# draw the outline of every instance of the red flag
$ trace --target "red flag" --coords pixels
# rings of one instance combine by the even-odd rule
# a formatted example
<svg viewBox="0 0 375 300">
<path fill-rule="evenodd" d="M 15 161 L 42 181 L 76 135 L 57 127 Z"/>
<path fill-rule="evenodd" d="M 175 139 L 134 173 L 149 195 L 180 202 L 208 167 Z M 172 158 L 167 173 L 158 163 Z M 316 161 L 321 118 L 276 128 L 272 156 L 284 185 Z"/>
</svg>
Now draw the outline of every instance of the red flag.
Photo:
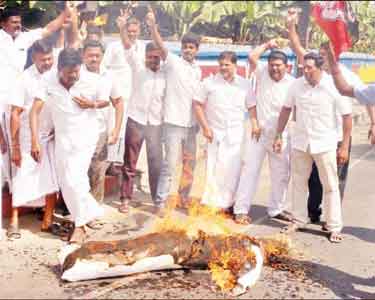
<svg viewBox="0 0 375 300">
<path fill-rule="evenodd" d="M 352 40 L 348 30 L 348 22 L 354 21 L 349 19 L 354 17 L 348 14 L 348 10 L 349 8 L 346 1 L 320 1 L 313 5 L 311 14 L 314 18 L 316 22 L 327 35 L 331 42 L 333 46 L 336 58 L 338 58 L 341 52 L 345 52 L 352 47 Z"/>
</svg>

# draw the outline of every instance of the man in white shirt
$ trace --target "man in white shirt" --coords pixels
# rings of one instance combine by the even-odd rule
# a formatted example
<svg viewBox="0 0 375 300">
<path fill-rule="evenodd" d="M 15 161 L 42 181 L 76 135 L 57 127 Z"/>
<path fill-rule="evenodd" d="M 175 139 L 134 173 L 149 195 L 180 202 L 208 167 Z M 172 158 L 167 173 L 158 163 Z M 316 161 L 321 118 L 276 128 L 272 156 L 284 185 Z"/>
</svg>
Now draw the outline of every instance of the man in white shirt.
<svg viewBox="0 0 375 300">
<path fill-rule="evenodd" d="M 55 169 L 53 130 L 49 114 L 45 108 L 42 112 L 39 136 L 40 144 L 45 154 L 42 158 L 40 162 L 35 162 L 30 154 L 31 146 L 31 137 L 29 121 L 29 113 L 31 109 L 36 91 L 38 89 L 42 74 L 50 70 L 53 65 L 53 58 L 52 47 L 42 40 L 38 40 L 31 46 L 33 64 L 18 77 L 14 88 L 10 98 L 11 108 L 10 128 L 11 130 L 11 159 L 16 168 L 12 180 L 12 213 L 7 234 L 9 238 L 20 238 L 18 223 L 18 208 L 22 206 L 42 206 L 46 204 L 45 216 L 41 228 L 42 231 L 48 231 L 51 224 L 52 226 L 53 211 L 57 197 L 58 187 Z"/>
<path fill-rule="evenodd" d="M 256 78 L 256 91 L 248 95 L 247 107 L 249 111 L 251 130 L 251 138 L 246 137 L 246 145 L 241 172 L 240 182 L 235 197 L 234 213 L 237 222 L 246 224 L 252 222 L 248 215 L 255 195 L 264 158 L 268 155 L 271 181 L 271 192 L 269 197 L 268 216 L 286 221 L 291 221 L 291 216 L 286 212 L 287 200 L 287 193 L 290 174 L 290 151 L 289 134 L 287 130 L 284 132 L 283 139 L 285 141 L 281 153 L 274 153 L 272 149 L 273 140 L 276 133 L 278 116 L 285 101 L 289 87 L 295 79 L 287 73 L 287 57 L 281 50 L 272 50 L 268 57 L 268 65 L 264 67 L 258 67 L 258 61 L 260 57 L 266 50 L 271 49 L 278 45 L 272 40 L 254 49 L 249 55 L 250 69 Z"/>
<path fill-rule="evenodd" d="M 85 225 L 103 215 L 103 209 L 91 194 L 88 175 L 88 170 L 98 141 L 100 130 L 100 124 L 97 118 L 97 109 L 108 103 L 108 92 L 100 86 L 100 75 L 90 72 L 81 72 L 81 57 L 79 51 L 72 49 L 65 49 L 59 54 L 57 72 L 53 71 L 46 73 L 42 81 L 42 86 L 36 96 L 30 115 L 30 122 L 32 134 L 32 157 L 39 162 L 42 154 L 39 139 L 39 124 L 38 119 L 41 109 L 45 106 L 50 110 L 55 131 L 55 145 L 56 167 L 59 184 L 66 204 L 75 224 L 75 228 L 70 238 L 70 242 L 82 243 L 86 238 Z"/>
<path fill-rule="evenodd" d="M 160 207 L 164 206 L 170 191 L 172 179 L 179 162 L 183 162 L 183 175 L 180 182 L 179 193 L 183 203 L 187 202 L 192 183 L 196 152 L 196 139 L 197 127 L 192 112 L 192 104 L 194 93 L 199 87 L 199 83 L 201 79 L 201 70 L 195 60 L 195 58 L 199 50 L 200 38 L 194 34 L 189 33 L 182 37 L 181 44 L 181 58 L 167 50 L 159 33 L 157 27 L 154 14 L 150 11 L 146 17 L 147 22 L 150 28 L 151 34 L 154 41 L 157 46 L 162 49 L 162 57 L 166 74 L 166 94 L 164 102 L 164 111 L 163 140 L 165 147 L 165 159 L 163 162 L 157 190 L 156 201 Z"/>
<path fill-rule="evenodd" d="M 121 40 L 118 40 L 111 43 L 107 46 L 103 57 L 102 66 L 106 69 L 111 72 L 113 76 L 120 84 L 124 108 L 124 114 L 119 141 L 114 145 L 109 147 L 109 155 L 108 153 L 109 160 L 115 163 L 123 163 L 124 161 L 125 141 L 127 113 L 127 106 L 131 91 L 132 81 L 131 70 L 126 58 Z M 120 32 L 120 36 L 123 36 L 124 31 L 128 32 L 129 39 L 139 57 L 143 59 L 145 56 L 145 46 L 143 42 L 138 40 L 140 33 L 140 24 L 139 20 L 124 13 L 120 19 L 126 20 L 121 25 L 117 22 Z M 110 123 L 113 124 L 113 112 L 110 108 Z"/>
<path fill-rule="evenodd" d="M 316 165 L 314 163 L 309 181 L 308 213 L 310 220 L 314 223 L 318 223 L 320 220 L 320 216 L 322 213 L 321 205 L 323 192 L 322 187 Z M 292 48 L 293 48 L 296 53 L 299 62 L 302 63 L 304 55 L 308 53 L 301 45 L 295 26 L 296 18 L 295 12 L 293 10 L 289 12 L 289 14 L 287 21 L 288 33 Z M 346 163 L 338 166 L 338 173 L 341 202 L 343 200 L 345 187 L 349 168 L 350 155 L 351 143 L 349 146 L 349 158 Z M 331 70 L 329 66 L 327 55 L 327 43 L 322 43 L 319 50 L 319 53 L 322 57 L 324 62 L 322 68 L 326 73 L 331 74 Z M 350 71 L 344 66 L 340 64 L 340 68 L 345 75 L 346 79 L 354 83 L 361 85 L 361 81 L 357 75 Z M 337 117 L 338 147 L 340 147 L 342 140 L 342 127 L 341 116 L 338 112 Z M 375 112 L 373 106 L 367 106 L 368 113 L 372 121 L 375 122 Z M 347 102 L 350 107 L 354 98 L 344 97 L 343 100 Z M 375 127 L 371 126 L 370 129 L 371 136 L 375 134 Z"/>
<path fill-rule="evenodd" d="M 99 75 L 100 79 L 99 83 L 102 89 L 107 89 L 108 94 L 108 98 L 111 102 L 115 112 L 115 125 L 113 129 L 109 127 L 109 108 L 110 102 L 105 103 L 97 112 L 97 117 L 100 127 L 100 134 L 88 173 L 90 180 L 91 193 L 98 202 L 102 202 L 104 198 L 105 176 L 106 171 L 109 165 L 108 158 L 108 145 L 114 145 L 118 141 L 120 133 L 122 120 L 123 120 L 123 106 L 120 89 L 118 83 L 106 69 L 101 66 L 104 50 L 103 46 L 97 41 L 91 41 L 89 40 L 84 43 L 82 51 L 83 65 L 83 72 L 91 72 Z"/>
<path fill-rule="evenodd" d="M 21 31 L 22 27 L 22 12 L 17 8 L 7 8 L 1 13 L 0 20 L 0 46 L 0 77 L 6 76 L 14 79 L 23 71 L 26 64 L 28 48 L 37 40 L 47 37 L 62 27 L 64 23 L 70 18 L 71 10 L 69 6 L 66 6 L 66 9 L 54 20 L 47 24 L 44 28 L 40 28 L 28 31 Z M 10 133 L 9 124 L 10 115 L 8 107 L 4 107 L 5 119 L 2 115 L 1 122 L 6 139 L 9 140 Z M 4 175 L 9 183 L 11 190 L 11 168 L 9 155 L 10 151 L 8 151 L 4 158 L 3 165 Z"/>
<path fill-rule="evenodd" d="M 330 77 L 322 70 L 323 58 L 316 53 L 308 53 L 304 58 L 304 76 L 296 80 L 290 88 L 287 99 L 282 108 L 279 119 L 277 132 L 274 142 L 274 152 L 280 152 L 282 145 L 282 134 L 289 118 L 292 108 L 296 106 L 296 122 L 293 128 L 292 143 L 292 159 L 291 164 L 292 168 L 293 196 L 293 213 L 295 217 L 292 224 L 285 228 L 286 232 L 292 231 L 304 226 L 307 222 L 307 203 L 308 181 L 312 168 L 312 164 L 314 161 L 318 169 L 323 187 L 323 199 L 326 215 L 326 227 L 329 232 L 329 241 L 339 243 L 342 239 L 340 232 L 343 226 L 342 220 L 341 205 L 337 172 L 337 164 L 345 163 L 348 157 L 351 129 L 351 109 L 334 88 Z M 342 115 L 343 123 L 343 141 L 341 147 L 337 150 L 337 111 Z"/>
<path fill-rule="evenodd" d="M 127 33 L 126 26 L 121 26 L 123 30 L 121 35 L 126 57 L 132 71 L 132 89 L 127 112 L 128 118 L 126 127 L 124 165 L 123 170 L 123 181 L 121 191 L 121 195 L 122 203 L 119 209 L 122 213 L 127 213 L 129 202 L 133 196 L 133 183 L 136 172 L 136 166 L 143 142 L 146 142 L 149 182 L 152 200 L 156 202 L 156 191 L 160 173 L 162 161 L 161 124 L 163 116 L 162 112 L 166 85 L 164 72 L 160 71 L 161 50 L 152 43 L 147 43 L 146 48 L 145 57 L 141 58 L 138 54 Z"/>
<path fill-rule="evenodd" d="M 244 118 L 246 110 L 246 98 L 251 90 L 251 85 L 249 81 L 236 74 L 237 66 L 237 58 L 235 53 L 230 51 L 224 51 L 219 56 L 219 73 L 213 76 L 206 78 L 202 83 L 198 93 L 194 96 L 193 107 L 196 117 L 208 142 L 206 176 L 206 183 L 204 192 L 201 203 L 211 206 L 226 210 L 233 206 L 234 202 L 234 197 L 239 181 L 241 162 L 241 151 L 244 133 Z"/>
</svg>

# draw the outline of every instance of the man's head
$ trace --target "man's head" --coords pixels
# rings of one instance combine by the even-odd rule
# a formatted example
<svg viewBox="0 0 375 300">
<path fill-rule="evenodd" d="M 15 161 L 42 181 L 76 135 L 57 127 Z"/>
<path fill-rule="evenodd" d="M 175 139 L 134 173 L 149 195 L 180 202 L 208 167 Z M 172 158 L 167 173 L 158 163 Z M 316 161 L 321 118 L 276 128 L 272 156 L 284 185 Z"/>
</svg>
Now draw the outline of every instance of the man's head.
<svg viewBox="0 0 375 300">
<path fill-rule="evenodd" d="M 97 41 L 93 40 L 88 40 L 84 43 L 83 48 L 82 55 L 83 63 L 84 63 L 86 67 L 90 72 L 99 73 L 100 69 L 100 65 L 103 57 L 104 51 L 104 49 L 101 43 Z"/>
<path fill-rule="evenodd" d="M 305 78 L 309 83 L 310 84 L 314 86 L 315 85 L 320 81 L 322 71 L 322 67 L 324 63 L 323 59 L 320 55 L 316 53 L 310 52 L 304 56 L 304 62 L 303 71 Z"/>
<path fill-rule="evenodd" d="M 146 44 L 145 63 L 146 67 L 155 72 L 159 70 L 160 69 L 161 53 L 161 49 L 157 47 L 154 43 L 150 42 L 151 43 Z"/>
<path fill-rule="evenodd" d="M 229 51 L 224 51 L 222 52 L 221 52 L 218 58 L 219 66 L 219 71 L 220 73 L 226 81 L 232 81 L 236 73 L 237 65 L 237 56 L 235 52 Z"/>
<path fill-rule="evenodd" d="M 133 43 L 137 40 L 140 34 L 140 23 L 138 19 L 134 17 L 130 17 L 127 21 L 125 26 L 126 26 L 127 33 L 129 38 L 130 42 Z"/>
<path fill-rule="evenodd" d="M 66 48 L 60 52 L 58 59 L 58 71 L 59 79 L 63 86 L 68 89 L 73 86 L 76 81 L 78 81 L 80 74 L 80 70 L 82 62 L 81 56 L 78 50 L 71 48 Z"/>
<path fill-rule="evenodd" d="M 187 33 L 182 37 L 181 44 L 181 50 L 183 59 L 184 59 L 189 62 L 193 62 L 198 52 L 200 43 L 200 37 L 193 33 Z"/>
<path fill-rule="evenodd" d="M 54 59 L 52 50 L 52 46 L 44 40 L 37 40 L 32 44 L 31 49 L 31 53 L 32 61 L 35 65 L 38 70 L 41 74 L 51 69 L 52 65 L 53 65 Z"/>
<path fill-rule="evenodd" d="M 87 30 L 87 35 L 86 40 L 92 40 L 100 42 L 102 39 L 103 33 L 101 28 L 97 26 L 93 25 L 88 25 Z"/>
<path fill-rule="evenodd" d="M 6 32 L 13 37 L 11 38 L 16 38 L 19 33 L 21 32 L 22 26 L 22 21 L 21 12 L 19 9 L 15 8 L 5 8 L 1 15 L 1 26 L 5 32 Z"/>
<path fill-rule="evenodd" d="M 287 70 L 287 65 L 288 59 L 285 53 L 279 50 L 273 50 L 270 54 L 268 58 L 268 71 L 271 78 L 275 81 L 279 81 L 284 78 L 285 74 Z"/>
</svg>

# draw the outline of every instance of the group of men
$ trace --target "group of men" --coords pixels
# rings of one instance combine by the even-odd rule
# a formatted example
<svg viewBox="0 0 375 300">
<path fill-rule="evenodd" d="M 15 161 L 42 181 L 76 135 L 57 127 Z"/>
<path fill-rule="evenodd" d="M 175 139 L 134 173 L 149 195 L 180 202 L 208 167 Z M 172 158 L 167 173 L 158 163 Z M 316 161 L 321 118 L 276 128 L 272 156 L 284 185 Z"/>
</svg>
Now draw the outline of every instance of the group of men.
<svg viewBox="0 0 375 300">
<path fill-rule="evenodd" d="M 328 231 L 330 242 L 340 242 L 342 225 L 341 206 L 350 151 L 351 117 L 351 98 L 341 97 L 333 84 L 344 86 L 339 67 L 331 57 L 330 48 L 323 45 L 319 53 L 309 53 L 301 47 L 295 29 L 295 17 L 289 17 L 288 30 L 292 46 L 302 67 L 303 77 L 296 79 L 287 73 L 288 59 L 285 53 L 277 49 L 277 40 L 272 40 L 255 48 L 249 53 L 250 76 L 255 82 L 256 89 L 249 79 L 237 75 L 237 58 L 235 52 L 223 51 L 218 58 L 218 72 L 202 80 L 201 70 L 195 58 L 199 50 L 200 40 L 196 34 L 188 33 L 181 39 L 181 56 L 176 55 L 167 49 L 159 33 L 154 13 L 150 10 L 144 18 L 153 40 L 146 44 L 139 42 L 140 22 L 124 10 L 117 19 L 121 40 L 110 44 L 105 51 L 102 45 L 100 31 L 88 31 L 85 40 L 78 39 L 77 10 L 67 6 L 58 17 L 43 29 L 21 32 L 21 14 L 16 10 L 7 10 L 2 13 L 0 36 L 4 46 L 0 50 L 1 77 L 10 84 L 1 91 L 5 117 L 1 121 L 0 142 L 3 159 L 3 170 L 9 179 L 13 209 L 8 231 L 8 238 L 19 238 L 18 207 L 33 205 L 46 205 L 42 230 L 51 231 L 53 210 L 60 191 L 75 226 L 68 238 L 72 242 L 80 243 L 86 239 L 85 227 L 98 228 L 103 213 L 104 183 L 105 175 L 111 161 L 119 161 L 116 155 L 123 146 L 123 158 L 120 212 L 127 213 L 132 199 L 136 167 L 142 146 L 145 140 L 151 197 L 156 207 L 161 209 L 165 207 L 176 172 L 176 166 L 184 165 L 179 192 L 183 204 L 188 204 L 195 162 L 197 133 L 200 129 L 207 142 L 206 181 L 202 204 L 233 211 L 234 220 L 241 224 L 250 224 L 249 212 L 257 189 L 262 163 L 267 153 L 269 159 L 271 190 L 268 211 L 270 217 L 292 222 L 285 231 L 294 230 L 306 224 L 308 217 L 315 222 L 320 218 L 322 194 L 326 219 L 324 229 Z M 64 43 L 66 47 L 61 49 L 54 47 L 44 39 L 61 28 L 67 29 Z M 293 211 L 287 212 L 287 193 L 291 176 Z M 32 64 L 24 70 L 26 59 L 26 50 L 31 47 Z M 266 67 L 259 60 L 265 50 L 271 50 Z M 344 94 L 351 96 L 367 92 L 360 90 L 351 91 L 346 85 Z M 249 114 L 250 133 L 245 129 L 247 110 Z M 6 153 L 10 155 L 11 164 L 7 164 Z M 124 115 L 124 100 L 127 107 Z M 292 110 L 294 117 L 289 121 Z M 309 206 L 306 200 L 309 192 Z"/>
</svg>

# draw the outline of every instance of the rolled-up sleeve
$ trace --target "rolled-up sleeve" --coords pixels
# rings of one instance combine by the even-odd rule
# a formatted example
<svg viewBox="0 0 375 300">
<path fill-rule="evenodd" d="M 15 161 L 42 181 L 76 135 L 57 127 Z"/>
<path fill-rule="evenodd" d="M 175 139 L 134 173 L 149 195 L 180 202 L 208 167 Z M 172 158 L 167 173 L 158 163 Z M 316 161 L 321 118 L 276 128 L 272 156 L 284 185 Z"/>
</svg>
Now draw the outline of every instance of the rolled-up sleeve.
<svg viewBox="0 0 375 300">
<path fill-rule="evenodd" d="M 283 105 L 284 107 L 293 108 L 295 105 L 295 98 L 296 90 L 298 87 L 297 82 L 294 82 L 289 88 L 286 99 Z"/>
<path fill-rule="evenodd" d="M 375 84 L 370 84 L 372 85 L 357 85 L 354 89 L 354 96 L 361 104 L 368 105 L 374 105 L 375 103 Z"/>
</svg>

